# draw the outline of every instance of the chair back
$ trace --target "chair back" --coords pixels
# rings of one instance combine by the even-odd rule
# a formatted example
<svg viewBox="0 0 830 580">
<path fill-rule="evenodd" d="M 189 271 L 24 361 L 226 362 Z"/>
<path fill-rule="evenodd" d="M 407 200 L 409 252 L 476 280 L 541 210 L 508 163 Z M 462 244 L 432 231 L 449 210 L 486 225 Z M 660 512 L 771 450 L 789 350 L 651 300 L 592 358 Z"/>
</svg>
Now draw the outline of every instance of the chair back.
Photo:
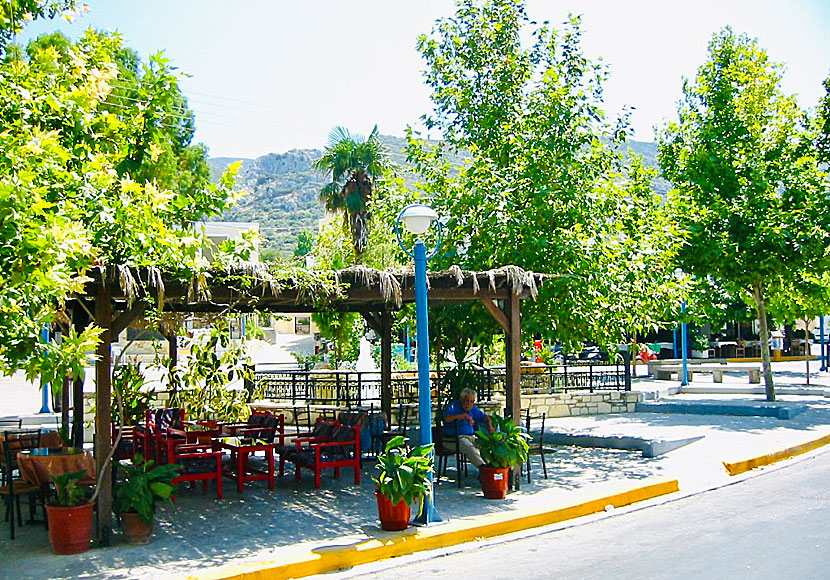
<svg viewBox="0 0 830 580">
<path fill-rule="evenodd" d="M 14 472 L 17 468 L 17 454 L 22 451 L 40 447 L 40 437 L 41 431 L 38 427 L 37 429 L 14 430 L 7 430 L 3 432 L 3 443 L 4 461 L 5 467 L 3 476 L 4 482 L 14 477 Z"/>
<path fill-rule="evenodd" d="M 544 447 L 545 425 L 546 414 L 542 413 L 537 415 L 530 415 L 530 408 L 525 409 L 525 432 L 532 437 L 528 442 L 530 453 L 539 451 Z M 531 422 L 540 422 L 540 429 L 538 437 L 533 437 L 533 433 L 531 431 Z"/>
<path fill-rule="evenodd" d="M 310 405 L 306 405 L 305 407 L 299 408 L 295 407 L 293 412 L 294 418 L 294 425 L 297 432 L 309 432 L 312 428 Z"/>
<path fill-rule="evenodd" d="M 0 428 L 7 428 L 20 429 L 22 426 L 22 419 L 18 418 L 0 418 Z"/>
</svg>

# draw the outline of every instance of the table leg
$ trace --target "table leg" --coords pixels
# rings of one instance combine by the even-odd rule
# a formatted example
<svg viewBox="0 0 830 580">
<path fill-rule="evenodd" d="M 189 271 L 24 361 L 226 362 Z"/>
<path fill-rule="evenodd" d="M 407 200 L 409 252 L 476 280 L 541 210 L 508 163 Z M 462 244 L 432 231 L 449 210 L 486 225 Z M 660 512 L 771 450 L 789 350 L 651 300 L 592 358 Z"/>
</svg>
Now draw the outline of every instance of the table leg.
<svg viewBox="0 0 830 580">
<path fill-rule="evenodd" d="M 275 485 L 275 470 L 274 449 L 270 446 L 266 451 L 268 458 L 268 472 L 269 476 L 268 480 L 269 484 L 269 489 L 274 489 Z"/>
<path fill-rule="evenodd" d="M 247 453 L 240 449 L 237 454 L 237 488 L 239 493 L 243 493 L 244 475 L 244 465 L 246 462 L 247 457 Z"/>
</svg>

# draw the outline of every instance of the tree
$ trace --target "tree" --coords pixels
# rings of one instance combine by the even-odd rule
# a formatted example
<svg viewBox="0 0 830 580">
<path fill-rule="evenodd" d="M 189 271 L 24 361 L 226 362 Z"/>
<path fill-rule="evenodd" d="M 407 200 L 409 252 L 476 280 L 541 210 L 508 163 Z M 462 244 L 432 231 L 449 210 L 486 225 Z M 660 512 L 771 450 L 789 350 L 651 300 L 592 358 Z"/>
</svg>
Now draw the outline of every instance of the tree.
<svg viewBox="0 0 830 580">
<path fill-rule="evenodd" d="M 161 179 L 164 151 L 177 149 L 167 125 L 173 117 L 183 117 L 176 76 L 163 59 L 154 59 L 141 74 L 142 98 L 114 106 L 113 94 L 135 54 L 123 47 L 120 36 L 87 31 L 77 43 L 65 43 L 55 36 L 33 44 L 24 59 L 21 50 L 0 65 L 0 199 L 0 316 L 0 368 L 6 374 L 24 366 L 29 374 L 49 373 L 64 357 L 54 354 L 63 347 L 37 341 L 42 325 L 63 317 L 66 300 L 83 296 L 90 268 L 118 269 L 125 285 L 137 268 L 147 267 L 189 281 L 207 265 L 198 253 L 202 241 L 189 229 L 191 221 L 225 211 L 235 200 L 232 175 L 227 175 L 216 185 L 185 187 Z M 76 340 L 88 345 L 96 339 L 98 330 L 91 326 Z M 140 162 L 131 166 L 123 162 L 136 159 L 137 151 L 144 150 Z M 83 348 L 65 354 L 83 359 Z"/>
<path fill-rule="evenodd" d="M 659 163 L 667 179 L 675 185 L 669 199 L 685 241 L 677 257 L 683 269 L 699 277 L 711 275 L 750 297 L 758 315 L 767 400 L 776 399 L 769 356 L 767 313 L 770 292 L 779 285 L 787 285 L 802 271 L 820 271 L 826 267 L 827 248 L 830 241 L 830 214 L 826 210 L 827 175 L 820 171 L 812 145 L 814 138 L 793 98 L 784 95 L 780 89 L 781 67 L 771 62 L 756 42 L 727 28 L 714 35 L 709 45 L 709 59 L 699 68 L 695 82 L 684 82 L 684 99 L 679 106 L 679 121 L 669 124 L 659 135 Z"/>
<path fill-rule="evenodd" d="M 655 175 L 624 152 L 625 118 L 613 126 L 605 121 L 600 94 L 607 72 L 582 54 L 579 18 L 573 18 L 562 32 L 529 21 L 522 0 L 459 0 L 456 16 L 437 22 L 431 35 L 419 37 L 418 46 L 427 64 L 426 83 L 432 88 L 433 112 L 424 119 L 428 129 L 440 132 L 443 142 L 431 147 L 410 130 L 408 153 L 423 181 L 419 185 L 439 213 L 448 216 L 444 249 L 434 261 L 436 267 L 455 262 L 468 269 L 485 270 L 510 263 L 528 270 L 556 274 L 542 286 L 537 302 L 523 305 L 523 329 L 572 344 L 588 339 L 610 344 L 624 341 L 629 332 L 649 329 L 661 323 L 674 300 L 676 284 L 671 260 L 672 230 L 650 183 Z M 460 165 L 450 161 L 453 154 L 468 158 Z M 530 46 L 523 46 L 522 38 L 532 38 Z"/>
<path fill-rule="evenodd" d="M 77 3 L 77 0 L 5 0 L 0 6 L 0 56 L 5 53 L 8 45 L 14 36 L 21 31 L 27 22 L 40 18 L 53 18 L 59 14 L 64 12 L 70 19 Z M 83 5 L 80 9 L 87 9 Z"/>
<path fill-rule="evenodd" d="M 367 246 L 369 214 L 367 204 L 372 196 L 375 183 L 392 167 L 385 148 L 378 136 L 376 125 L 368 138 L 350 132 L 342 127 L 336 127 L 330 132 L 328 144 L 321 158 L 315 160 L 314 167 L 323 173 L 331 175 L 332 181 L 324 186 L 319 194 L 329 212 L 343 212 L 346 230 L 350 232 L 356 260 L 360 263 L 361 257 Z"/>
<path fill-rule="evenodd" d="M 819 160 L 826 164 L 830 164 L 830 75 L 823 83 L 825 94 L 818 104 L 818 137 L 816 141 L 816 145 L 818 152 Z"/>
</svg>

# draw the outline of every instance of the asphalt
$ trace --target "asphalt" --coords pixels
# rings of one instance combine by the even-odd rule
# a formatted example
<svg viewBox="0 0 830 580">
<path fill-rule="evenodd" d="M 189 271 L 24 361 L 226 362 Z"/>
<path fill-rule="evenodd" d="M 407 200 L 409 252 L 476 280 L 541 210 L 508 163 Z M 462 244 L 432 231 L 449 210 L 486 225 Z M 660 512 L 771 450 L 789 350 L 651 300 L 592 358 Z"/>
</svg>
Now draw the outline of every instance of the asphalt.
<svg viewBox="0 0 830 580">
<path fill-rule="evenodd" d="M 344 469 L 339 480 L 325 473 L 321 489 L 315 490 L 308 472 L 298 484 L 290 473 L 269 491 L 263 482 L 250 483 L 241 494 L 227 481 L 224 499 L 218 501 L 212 487 L 206 494 L 200 488 L 180 490 L 175 507 L 160 506 L 152 542 L 145 546 L 126 546 L 117 529 L 111 547 L 95 547 L 83 554 L 59 557 L 51 553 L 43 525 L 23 525 L 16 540 L 10 541 L 5 525 L 0 530 L 0 578 L 16 579 L 201 579 L 302 577 L 378 559 L 443 547 L 586 516 L 593 517 L 630 505 L 645 505 L 716 488 L 825 450 L 830 438 L 830 395 L 830 373 L 818 371 L 819 364 L 812 363 L 811 390 L 805 390 L 804 362 L 773 363 L 779 395 L 775 407 L 800 411 L 771 416 L 723 413 L 727 407 L 768 407 L 761 394 L 752 393 L 745 374 L 726 374 L 723 384 L 713 384 L 710 377 L 696 375 L 695 393 L 677 394 L 679 383 L 638 376 L 632 385 L 651 402 L 689 405 L 712 412 L 704 414 L 681 412 L 667 408 L 621 414 L 547 419 L 546 433 L 553 437 L 579 437 L 596 446 L 552 445 L 546 456 L 548 479 L 543 478 L 540 457 L 534 456 L 530 481 L 501 501 L 483 500 L 473 468 L 459 489 L 453 479 L 436 486 L 435 501 L 442 522 L 397 533 L 380 531 L 372 488 L 372 461 L 364 462 L 361 485 L 354 485 L 352 470 Z M 21 386 L 19 378 L 0 381 L 0 417 L 27 397 L 39 408 L 39 395 L 33 387 Z M 613 441 L 640 442 L 627 448 L 614 448 Z M 642 450 L 645 444 L 658 444 L 650 455 Z"/>
</svg>

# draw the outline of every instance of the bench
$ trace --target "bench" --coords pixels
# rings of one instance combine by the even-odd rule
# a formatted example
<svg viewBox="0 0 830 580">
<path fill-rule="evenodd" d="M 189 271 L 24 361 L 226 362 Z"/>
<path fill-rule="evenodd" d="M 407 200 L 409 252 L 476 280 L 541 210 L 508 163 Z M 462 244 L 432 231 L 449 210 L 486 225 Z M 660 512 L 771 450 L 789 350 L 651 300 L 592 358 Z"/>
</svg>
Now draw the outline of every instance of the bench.
<svg viewBox="0 0 830 580">
<path fill-rule="evenodd" d="M 713 382 L 723 383 L 723 372 L 745 372 L 749 374 L 749 383 L 760 383 L 760 376 L 761 368 L 757 365 L 719 365 L 695 364 L 693 365 L 687 365 L 688 380 L 692 382 L 694 373 L 703 372 L 711 373 L 713 377 Z M 651 365 L 651 369 L 656 379 L 661 380 L 671 380 L 673 374 L 682 375 L 682 365 L 656 365 Z"/>
</svg>

